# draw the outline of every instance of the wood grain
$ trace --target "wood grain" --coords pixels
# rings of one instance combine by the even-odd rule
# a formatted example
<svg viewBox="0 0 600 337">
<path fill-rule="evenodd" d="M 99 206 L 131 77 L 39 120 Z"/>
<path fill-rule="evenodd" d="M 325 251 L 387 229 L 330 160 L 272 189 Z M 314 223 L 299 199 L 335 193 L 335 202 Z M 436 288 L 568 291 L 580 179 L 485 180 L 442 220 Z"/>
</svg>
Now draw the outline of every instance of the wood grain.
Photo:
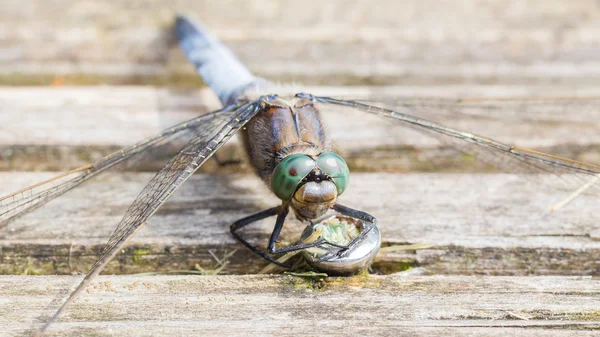
<svg viewBox="0 0 600 337">
<path fill-rule="evenodd" d="M 51 83 L 56 75 L 63 75 L 75 83 L 199 83 L 191 67 L 176 48 L 171 30 L 175 13 L 190 14 L 202 19 L 211 30 L 226 42 L 252 71 L 275 80 L 298 81 L 315 84 L 502 83 L 556 83 L 598 85 L 600 66 L 597 56 L 600 45 L 600 12 L 596 1 L 588 0 L 563 2 L 525 1 L 478 1 L 441 3 L 435 0 L 383 1 L 376 6 L 367 1 L 348 2 L 340 0 L 323 3 L 319 1 L 231 1 L 221 2 L 189 0 L 115 1 L 98 3 L 69 0 L 58 1 L 6 0 L 0 15 L 0 71 L 5 83 Z"/>
<path fill-rule="evenodd" d="M 556 177 L 522 177 L 500 174 L 355 174 L 349 188 L 340 199 L 343 204 L 368 212 L 377 217 L 384 245 L 427 244 L 427 249 L 380 253 L 374 271 L 388 273 L 420 266 L 426 273 L 443 274 L 540 275 L 599 275 L 600 245 L 597 235 L 599 228 L 596 195 L 583 195 L 558 213 L 548 213 L 549 207 L 570 193 L 556 188 Z M 258 272 L 265 264 L 235 241 L 229 233 L 229 225 L 238 219 L 276 205 L 278 201 L 256 176 L 199 174 L 193 176 L 130 242 L 120 255 L 107 266 L 106 273 L 167 272 L 202 269 L 212 270 L 220 268 L 217 259 L 225 259 L 229 262 L 221 272 L 238 274 Z M 95 261 L 103 246 L 129 205 L 153 174 L 140 173 L 112 174 L 104 175 L 34 212 L 16 220 L 0 231 L 2 248 L 0 259 L 1 272 L 5 274 L 36 274 L 86 272 Z M 1 195 L 34 182 L 50 177 L 52 173 L 0 173 Z M 252 242 L 264 246 L 273 226 L 273 219 L 267 219 L 244 233 Z M 284 239 L 291 242 L 297 239 L 304 226 L 290 219 L 284 229 Z"/>
<path fill-rule="evenodd" d="M 381 1 L 288 1 L 120 0 L 108 2 L 4 0 L 0 15 L 0 171 L 0 186 L 0 196 L 96 159 L 184 120 L 218 108 L 218 100 L 203 85 L 177 47 L 171 30 L 175 12 L 200 17 L 256 74 L 275 81 L 313 84 L 278 88 L 277 93 L 298 91 L 365 99 L 397 107 L 453 127 L 503 141 L 591 163 L 599 163 L 600 12 L 597 1 L 500 1 L 441 2 L 433 0 Z M 384 243 L 371 276 L 308 279 L 284 275 L 244 275 L 258 272 L 266 265 L 231 238 L 228 227 L 233 221 L 278 203 L 243 162 L 223 169 L 211 161 L 184 186 L 105 268 L 105 274 L 160 273 L 233 274 L 237 275 L 100 275 L 50 331 L 51 336 L 310 335 L 454 335 L 595 336 L 600 328 L 599 301 L 600 249 L 600 220 L 596 195 L 582 195 L 558 213 L 547 213 L 550 206 L 570 193 L 555 176 L 498 174 L 469 156 L 457 156 L 456 146 L 361 113 L 325 110 L 324 118 L 336 150 L 345 157 L 355 174 L 340 202 L 376 215 Z M 111 172 L 0 229 L 0 287 L 0 336 L 23 335 L 54 312 L 58 303 L 82 277 L 68 275 L 88 272 L 123 213 L 153 174 L 146 172 Z M 244 232 L 251 242 L 264 245 L 273 225 L 271 218 Z M 219 153 L 226 159 L 244 158 L 235 139 Z M 303 226 L 290 219 L 282 236 L 292 242 Z M 163 164 L 153 160 L 137 170 L 154 172 Z M 520 171 L 510 163 L 498 165 L 501 172 Z M 117 86 L 69 87 L 83 84 L 112 84 Z M 165 87 L 123 86 L 119 84 L 169 85 Z M 1 85 L 40 85 L 53 87 L 9 87 Z"/>
<path fill-rule="evenodd" d="M 600 325 L 598 307 L 600 281 L 586 277 L 511 277 L 419 276 L 405 275 L 312 279 L 281 275 L 277 276 L 100 276 L 48 332 L 48 336 L 70 336 L 93 335 L 111 336 L 250 335 L 273 335 L 294 336 L 299 334 L 314 335 L 422 335 L 429 336 L 452 335 L 495 336 L 500 333 L 528 336 L 594 336 Z M 81 277 L 57 276 L 43 277 L 1 276 L 0 281 L 0 301 L 7 304 L 0 307 L 0 328 L 3 335 L 9 336 L 21 334 L 31 328 L 33 323 L 46 317 L 56 305 L 49 303 L 77 282 Z"/>
<path fill-rule="evenodd" d="M 0 103 L 4 110 L 0 117 L 0 170 L 68 170 L 91 162 L 121 148 L 156 134 L 173 125 L 219 107 L 216 97 L 209 90 L 177 89 L 142 87 L 108 87 L 22 88 L 0 87 Z M 373 104 L 407 109 L 401 104 L 410 104 L 408 112 L 433 120 L 448 126 L 493 138 L 511 144 L 591 163 L 600 163 L 600 139 L 597 135 L 600 125 L 600 90 L 594 88 L 504 86 L 350 87 L 306 87 L 299 86 L 273 89 L 281 94 L 303 91 L 318 94 L 374 100 Z M 445 139 L 441 142 L 431 136 L 365 113 L 346 109 L 342 110 L 329 106 L 322 109 L 326 128 L 335 148 L 349 163 L 352 170 L 397 172 L 416 171 L 449 171 L 460 172 L 489 171 L 490 167 L 457 155 L 464 145 Z M 244 158 L 238 140 L 234 139 L 219 152 L 226 158 Z M 154 171 L 162 167 L 162 163 L 148 163 L 145 169 Z M 205 169 L 210 173 L 218 170 L 210 161 Z M 546 97 L 532 102 L 521 98 Z M 238 171 L 247 172 L 247 167 L 234 166 Z M 514 172 L 508 167 L 500 167 L 506 172 Z M 512 97 L 516 100 L 497 100 Z M 474 97 L 485 100 L 476 101 Z"/>
</svg>

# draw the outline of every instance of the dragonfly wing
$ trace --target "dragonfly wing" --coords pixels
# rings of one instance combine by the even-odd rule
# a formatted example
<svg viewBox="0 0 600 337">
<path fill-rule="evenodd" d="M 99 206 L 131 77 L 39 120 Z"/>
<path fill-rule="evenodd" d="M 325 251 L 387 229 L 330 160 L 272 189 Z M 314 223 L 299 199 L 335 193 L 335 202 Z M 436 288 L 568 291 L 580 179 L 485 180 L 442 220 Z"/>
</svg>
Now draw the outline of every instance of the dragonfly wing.
<svg viewBox="0 0 600 337">
<path fill-rule="evenodd" d="M 403 125 L 430 135 L 460 151 L 470 154 L 498 168 L 507 168 L 512 172 L 520 170 L 524 172 L 548 173 L 553 174 L 569 184 L 569 187 L 578 186 L 586 183 L 600 172 L 600 166 L 588 164 L 527 149 L 514 146 L 468 132 L 462 131 L 442 125 L 436 122 L 415 116 L 409 106 L 402 107 L 394 110 L 375 106 L 351 100 L 344 100 L 327 97 L 314 97 L 318 102 L 355 109 L 389 118 Z"/>
<path fill-rule="evenodd" d="M 368 99 L 361 99 L 352 101 L 368 104 L 383 105 L 393 110 L 409 109 L 413 114 L 428 119 L 436 120 L 456 118 L 458 116 L 469 116 L 477 118 L 486 118 L 493 120 L 520 122 L 574 123 L 597 124 L 600 97 L 590 96 L 557 97 L 553 96 L 509 97 L 475 97 L 453 98 L 429 97 L 405 97 L 401 98 L 378 95 L 370 95 Z M 564 117 L 565 113 L 569 115 L 568 121 Z"/>
<path fill-rule="evenodd" d="M 184 141 L 188 138 L 200 136 L 205 132 L 218 126 L 230 118 L 236 108 L 240 108 L 240 104 L 236 104 L 192 119 L 174 126 L 153 137 L 149 138 L 104 157 L 95 162 L 45 180 L 0 198 L 0 228 L 17 217 L 44 205 L 48 202 L 73 189 L 82 183 L 120 164 L 132 165 L 132 163 L 142 161 L 152 155 L 162 151 L 161 155 L 175 152 L 179 149 L 173 149 L 171 145 L 177 141 Z"/>
<path fill-rule="evenodd" d="M 259 102 L 255 101 L 243 105 L 234 111 L 233 115 L 218 128 L 209 128 L 202 132 L 198 132 L 193 140 L 172 159 L 149 182 L 131 205 L 106 244 L 99 258 L 88 273 L 55 314 L 43 325 L 42 332 L 46 329 L 86 286 L 93 278 L 97 276 L 128 239 L 132 237 L 147 221 L 193 173 L 242 127 L 245 123 L 257 113 L 260 107 Z"/>
</svg>

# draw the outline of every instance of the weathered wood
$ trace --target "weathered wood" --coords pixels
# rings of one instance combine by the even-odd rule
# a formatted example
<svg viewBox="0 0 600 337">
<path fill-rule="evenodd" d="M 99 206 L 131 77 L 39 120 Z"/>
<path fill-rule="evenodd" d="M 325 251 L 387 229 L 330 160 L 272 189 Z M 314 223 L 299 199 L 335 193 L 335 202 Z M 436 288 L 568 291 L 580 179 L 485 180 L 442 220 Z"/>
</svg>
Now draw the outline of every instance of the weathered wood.
<svg viewBox="0 0 600 337">
<path fill-rule="evenodd" d="M 155 134 L 175 124 L 219 107 L 216 97 L 208 90 L 179 90 L 144 87 L 20 88 L 2 87 L 0 91 L 0 105 L 4 108 L 0 118 L 0 170 L 66 170 L 82 165 Z M 495 138 L 501 141 L 591 163 L 600 163 L 600 139 L 597 132 L 600 128 L 600 99 L 590 100 L 589 97 L 600 97 L 600 89 L 593 88 L 499 86 L 422 87 L 288 87 L 276 91 L 284 93 L 302 90 L 318 94 L 371 99 L 375 97 L 384 104 L 394 105 L 391 101 L 395 99 L 412 104 L 410 112 L 456 128 Z M 490 169 L 448 150 L 448 144 L 439 142 L 430 136 L 361 112 L 327 107 L 323 112 L 325 125 L 337 151 L 346 158 L 353 170 L 372 171 L 481 171 Z M 574 97 L 574 100 L 464 102 L 459 104 L 442 100 L 470 97 Z M 227 158 L 244 158 L 235 138 L 220 153 Z M 146 164 L 146 169 L 157 170 L 162 163 Z M 209 161 L 207 171 L 215 171 L 216 167 Z M 247 168 L 237 167 L 238 171 Z"/>
<path fill-rule="evenodd" d="M 515 277 L 413 276 L 400 274 L 392 276 L 310 279 L 288 276 L 100 276 L 47 332 L 49 336 L 113 335 L 117 336 L 244 335 L 281 335 L 286 336 L 309 335 L 423 335 L 427 336 L 454 335 L 495 336 L 502 334 L 525 336 L 595 336 L 600 325 L 600 315 L 598 311 L 600 281 L 585 277 Z M 80 277 L 44 277 L 2 276 L 0 282 L 0 319 L 1 332 L 8 336 L 25 333 L 36 322 L 47 317 L 57 305 L 50 303 L 79 281 Z"/>
<path fill-rule="evenodd" d="M 431 245 L 427 249 L 380 253 L 374 271 L 386 273 L 422 266 L 427 273 L 442 274 L 543 275 L 599 275 L 600 248 L 597 197 L 584 195 L 559 212 L 548 214 L 549 207 L 570 193 L 551 187 L 557 177 L 544 177 L 549 186 L 540 185 L 537 179 L 498 174 L 362 174 L 354 173 L 350 187 L 340 199 L 343 204 L 366 211 L 377 217 L 385 246 L 412 243 Z M 258 178 L 250 175 L 213 175 L 199 174 L 193 176 L 130 242 L 127 247 L 106 268 L 107 273 L 163 272 L 197 269 L 196 264 L 206 270 L 219 269 L 216 259 L 228 259 L 223 273 L 256 273 L 266 264 L 235 241 L 229 233 L 229 225 L 240 218 L 278 204 L 277 200 Z M 11 223 L 0 231 L 1 254 L 0 258 L 1 274 L 36 274 L 86 272 L 95 261 L 103 245 L 130 204 L 152 175 L 144 173 L 114 174 L 110 173 Z M 54 173 L 0 173 L 0 195 L 49 177 Z M 264 245 L 272 229 L 274 219 L 268 219 L 243 233 L 253 242 Z M 287 241 L 296 240 L 303 226 L 290 220 L 284 228 L 283 236 Z"/>
<path fill-rule="evenodd" d="M 506 0 L 439 3 L 435 0 L 381 1 L 376 6 L 369 2 L 322 1 L 236 1 L 158 0 L 139 2 L 125 0 L 105 2 L 5 0 L 0 15 L 0 71 L 4 83 L 51 83 L 55 74 L 65 74 L 71 83 L 102 83 L 108 81 L 120 83 L 199 83 L 198 79 L 175 46 L 171 27 L 175 13 L 189 13 L 202 19 L 254 72 L 277 80 L 345 84 L 484 82 L 489 83 L 546 83 L 599 84 L 600 67 L 598 59 L 600 13 L 594 0 L 561 2 Z"/>
<path fill-rule="evenodd" d="M 274 80 L 320 84 L 411 84 L 405 87 L 314 87 L 289 90 L 381 100 L 393 105 L 393 97 L 412 102 L 410 111 L 449 125 L 506 142 L 599 164 L 600 64 L 597 58 L 600 15 L 593 0 L 572 1 L 564 4 L 536 1 L 447 2 L 414 0 L 371 3 L 285 1 L 227 2 L 173 0 L 91 2 L 7 0 L 0 11 L 0 84 L 51 84 L 59 88 L 0 88 L 0 169 L 21 171 L 0 174 L 0 196 L 55 174 L 20 172 L 30 170 L 65 170 L 96 159 L 109 152 L 149 136 L 173 124 L 218 107 L 216 98 L 206 90 L 121 87 L 68 88 L 64 84 L 135 83 L 199 87 L 201 82 L 175 45 L 171 27 L 175 12 L 191 13 L 204 21 L 257 74 Z M 595 335 L 600 326 L 598 280 L 585 277 L 540 277 L 531 275 L 600 275 L 600 230 L 596 197 L 584 195 L 557 214 L 547 214 L 548 207 L 570 193 L 537 184 L 539 178 L 555 186 L 555 176 L 522 180 L 510 175 L 463 173 L 488 170 L 425 136 L 362 114 L 327 111 L 324 117 L 336 147 L 354 169 L 378 173 L 352 175 L 352 184 L 340 201 L 377 216 L 385 245 L 374 266 L 375 273 L 400 275 L 306 280 L 289 276 L 99 276 L 51 330 L 51 335 L 311 335 L 524 335 L 528 336 Z M 80 280 L 80 276 L 31 277 L 22 274 L 86 273 L 128 206 L 152 175 L 145 173 L 111 173 L 0 229 L 0 273 L 20 276 L 0 276 L 0 335 L 22 335 L 34 322 L 46 319 L 58 305 L 49 302 L 63 296 Z M 231 238 L 227 226 L 236 219 L 278 203 L 259 180 L 248 174 L 195 175 L 106 268 L 104 273 L 179 272 L 246 274 L 258 272 L 266 265 Z M 580 99 L 526 103 L 499 101 L 490 104 L 466 99 L 449 108 L 443 98 L 488 97 L 576 97 Z M 272 228 L 272 218 L 244 232 L 252 242 L 264 244 Z M 384 174 L 406 170 L 458 171 L 464 174 Z M 229 159 L 242 156 L 235 140 L 220 153 Z M 290 220 L 282 236 L 294 240 L 302 227 Z M 527 275 L 531 277 L 478 277 L 457 275 Z M 209 162 L 203 172 L 224 172 Z M 406 244 L 418 244 L 410 250 L 395 250 Z M 232 170 L 248 172 L 244 164 Z M 142 169 L 156 170 L 154 163 Z"/>
</svg>

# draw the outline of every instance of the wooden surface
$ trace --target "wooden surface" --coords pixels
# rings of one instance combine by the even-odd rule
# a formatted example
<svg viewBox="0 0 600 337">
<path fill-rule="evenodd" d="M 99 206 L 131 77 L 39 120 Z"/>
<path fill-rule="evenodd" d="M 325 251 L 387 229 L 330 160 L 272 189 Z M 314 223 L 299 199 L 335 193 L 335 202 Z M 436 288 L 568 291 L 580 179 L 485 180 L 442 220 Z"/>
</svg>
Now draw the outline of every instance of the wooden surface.
<svg viewBox="0 0 600 337">
<path fill-rule="evenodd" d="M 85 2 L 73 0 L 49 1 L 25 0 L 5 0 L 0 15 L 0 72 L 3 83 L 49 84 L 56 81 L 56 75 L 67 76 L 58 80 L 73 83 L 118 83 L 195 85 L 200 82 L 175 46 L 171 29 L 175 13 L 191 14 L 200 19 L 232 48 L 254 73 L 276 80 L 319 84 L 380 84 L 501 83 L 596 85 L 600 82 L 600 64 L 597 57 L 600 46 L 600 11 L 595 0 L 559 1 L 515 0 L 443 2 L 433 0 L 379 1 L 376 5 L 368 1 L 282 1 L 276 0 L 246 1 L 174 0 Z"/>
<path fill-rule="evenodd" d="M 355 329 L 356 333 L 385 334 L 395 331 L 424 335 L 454 334 L 493 335 L 499 331 L 537 336 L 591 332 L 598 327 L 597 305 L 600 301 L 596 293 L 586 294 L 582 301 L 577 289 L 595 287 L 595 280 L 532 277 L 558 275 L 597 276 L 600 272 L 600 230 L 596 195 L 583 195 L 558 213 L 548 213 L 549 207 L 573 191 L 561 190 L 558 177 L 484 173 L 488 170 L 427 136 L 364 114 L 327 110 L 323 113 L 336 149 L 347 158 L 354 172 L 350 186 L 340 201 L 377 216 L 385 247 L 380 253 L 371 271 L 376 274 L 424 275 L 403 285 L 377 288 L 383 284 L 394 284 L 399 276 L 362 279 L 326 279 L 324 284 L 336 284 L 330 292 L 285 291 L 291 287 L 305 289 L 307 281 L 284 276 L 264 278 L 238 275 L 260 272 L 266 265 L 233 240 L 227 227 L 239 218 L 278 204 L 260 180 L 249 173 L 246 163 L 222 170 L 214 164 L 191 178 L 105 269 L 107 274 L 162 273 L 239 274 L 231 277 L 117 276 L 107 279 L 105 297 L 80 302 L 67 311 L 65 322 L 57 325 L 54 335 L 90 335 L 101 329 L 101 335 L 178 335 L 200 330 L 213 334 L 252 331 L 268 334 L 281 333 L 281 324 L 296 330 L 303 324 L 317 331 L 335 335 L 342 327 Z M 218 107 L 214 97 L 207 90 L 122 87 L 0 88 L 0 101 L 6 113 L 0 115 L 0 140 L 4 169 L 20 171 L 0 172 L 0 195 L 53 176 L 57 172 L 27 172 L 22 170 L 69 169 L 156 133 L 170 125 Z M 311 92 L 371 99 L 376 96 L 385 103 L 430 97 L 431 101 L 469 97 L 523 97 L 528 96 L 576 97 L 568 100 L 516 103 L 503 100 L 473 104 L 413 106 L 414 113 L 508 142 L 582 159 L 598 159 L 598 127 L 597 88 L 488 86 L 432 87 L 306 88 Z M 0 274 L 74 274 L 88 271 L 119 219 L 153 173 L 119 172 L 106 174 L 0 230 Z M 69 277 L 35 278 L 3 276 L 0 283 L 13 290 L 0 299 L 9 304 L 7 318 L 15 320 L 4 333 L 12 336 L 30 327 L 33 319 L 46 317 L 53 310 L 39 305 L 65 293 L 75 280 Z M 212 294 L 209 308 L 201 306 L 196 294 L 185 305 L 188 294 L 162 297 L 180 282 L 180 287 L 211 284 L 205 294 Z M 299 318 L 280 314 L 289 301 L 301 303 L 294 307 L 321 305 L 323 326 L 312 317 Z M 348 325 L 361 311 L 346 298 L 355 291 L 361 294 L 373 319 L 382 323 Z M 163 316 L 139 315 L 149 294 L 116 290 L 134 288 L 137 283 L 152 291 Z M 266 315 L 232 321 L 224 318 L 241 299 Z M 245 233 L 253 242 L 264 245 L 273 225 L 271 218 Z M 285 239 L 295 240 L 303 226 L 289 221 L 283 233 Z M 221 152 L 228 158 L 243 158 L 235 140 Z M 560 294 L 540 290 L 540 283 L 563 287 Z M 344 317 L 327 315 L 337 306 L 344 308 Z M 475 278 L 468 275 L 502 275 L 506 278 Z M 269 310 L 285 323 L 273 323 Z M 257 294 L 275 302 L 261 301 L 250 294 Z M 244 290 L 233 290 L 230 284 L 241 284 Z M 14 312 L 14 306 L 31 309 Z M 254 323 L 264 319 L 274 325 Z M 513 172 L 509 164 L 500 170 Z M 87 310 L 80 306 L 91 301 Z M 425 170 L 439 173 L 416 173 Z"/>
<path fill-rule="evenodd" d="M 597 305 L 600 301 L 596 292 L 579 293 L 597 287 L 593 279 L 562 278 L 558 275 L 593 276 L 600 274 L 600 231 L 596 195 L 583 195 L 558 213 L 548 213 L 549 207 L 573 191 L 561 189 L 557 177 L 490 173 L 471 159 L 466 160 L 429 137 L 360 113 L 351 114 L 328 110 L 325 117 L 335 146 L 348 160 L 354 171 L 349 188 L 340 201 L 377 216 L 385 244 L 371 271 L 376 274 L 399 276 L 374 276 L 364 279 L 330 279 L 312 282 L 285 276 L 255 277 L 239 275 L 260 272 L 266 265 L 233 240 L 228 231 L 230 222 L 278 203 L 244 163 L 223 171 L 215 164 L 191 178 L 104 270 L 109 274 L 153 273 L 238 274 L 226 277 L 204 276 L 108 276 L 86 295 L 104 287 L 101 297 L 83 299 L 66 312 L 65 321 L 56 325 L 55 335 L 179 335 L 201 330 L 211 334 L 257 332 L 281 335 L 283 323 L 292 334 L 304 324 L 315 331 L 336 335 L 342 328 L 366 334 L 388 334 L 395 331 L 424 335 L 454 334 L 493 335 L 499 332 L 537 336 L 591 334 L 598 326 Z M 0 195 L 53 176 L 57 172 L 28 172 L 24 170 L 68 169 L 153 134 L 167 126 L 217 107 L 215 99 L 206 90 L 123 87 L 4 88 L 0 88 L 3 109 L 0 137 L 5 172 L 0 172 Z M 30 327 L 33 320 L 46 318 L 55 306 L 43 307 L 77 281 L 69 276 L 29 278 L 33 275 L 85 273 L 95 261 L 103 245 L 128 206 L 153 174 L 144 172 L 108 173 L 0 230 L 0 273 L 7 275 L 0 278 L 0 287 L 12 289 L 1 293 L 14 322 L 2 333 L 13 336 Z M 594 88 L 494 86 L 431 87 L 308 88 L 310 92 L 369 98 L 375 96 L 392 105 L 392 98 L 435 97 L 439 98 L 536 96 L 540 93 L 557 97 L 579 97 L 566 104 L 548 101 L 525 104 L 506 101 L 462 106 L 447 110 L 442 106 L 414 106 L 416 113 L 468 130 L 473 130 L 512 143 L 585 159 L 597 159 L 597 112 Z M 232 321 L 224 316 L 241 300 L 266 314 Z M 360 295 L 372 318 L 382 324 L 347 324 L 361 312 L 347 296 Z M 270 219 L 244 233 L 254 242 L 264 245 L 273 225 Z M 300 303 L 288 312 L 306 312 L 301 305 L 324 307 L 320 324 L 313 316 L 301 318 L 284 312 L 290 302 Z M 288 240 L 295 240 L 303 226 L 289 221 L 282 235 Z M 203 307 L 193 287 L 206 287 L 211 306 Z M 148 290 L 162 311 L 159 318 L 147 310 Z M 240 156 L 239 145 L 235 140 L 222 152 L 229 157 Z M 342 307 L 343 317 L 334 312 L 332 308 Z M 28 308 L 22 312 L 13 310 L 14 306 Z M 240 285 L 242 290 L 232 290 L 231 284 Z M 182 291 L 182 295 L 169 295 L 170 291 Z M 505 166 L 500 168 L 511 173 L 513 168 Z"/>
<path fill-rule="evenodd" d="M 513 144 L 596 164 L 600 163 L 600 62 L 600 9 L 597 1 L 380 1 L 255 1 L 61 1 L 6 0 L 0 16 L 0 196 L 90 161 L 151 135 L 171 125 L 218 107 L 216 98 L 202 84 L 173 42 L 172 25 L 175 12 L 190 14 L 204 21 L 256 74 L 272 80 L 313 85 L 309 87 L 296 85 L 277 90 L 359 98 L 408 109 L 414 114 Z M 600 229 L 597 195 L 583 195 L 558 213 L 547 213 L 550 206 L 568 195 L 557 177 L 495 173 L 520 171 L 509 161 L 495 169 L 456 152 L 455 146 L 364 114 L 327 110 L 323 117 L 336 149 L 347 160 L 353 172 L 350 185 L 340 201 L 378 217 L 384 244 L 369 277 L 310 279 L 281 275 L 256 275 L 265 265 L 232 239 L 227 228 L 232 221 L 278 203 L 244 163 L 223 168 L 211 161 L 172 198 L 105 269 L 106 274 L 186 273 L 195 275 L 101 275 L 49 333 L 53 335 L 175 336 L 180 335 L 458 335 L 593 336 L 599 328 Z M 53 312 L 61 298 L 75 285 L 94 262 L 118 220 L 152 174 L 148 172 L 108 173 L 0 230 L 0 336 L 22 335 Z M 272 227 L 272 218 L 244 232 L 253 242 L 264 245 Z M 235 139 L 220 152 L 227 159 L 244 158 Z M 290 220 L 283 231 L 285 239 L 294 241 L 302 227 Z M 137 169 L 154 172 L 161 164 L 153 161 Z"/>
<path fill-rule="evenodd" d="M 0 170 L 68 170 L 95 160 L 120 148 L 156 134 L 175 124 L 219 107 L 216 97 L 207 89 L 177 89 L 146 87 L 107 86 L 103 87 L 68 87 L 58 88 L 22 87 L 14 88 L 0 87 L 0 103 L 4 113 L 0 114 Z M 393 107 L 411 103 L 409 112 L 460 129 L 491 137 L 504 142 L 591 163 L 600 163 L 600 89 L 592 87 L 573 88 L 565 86 L 499 86 L 354 87 L 314 87 L 294 86 L 281 88 L 278 93 L 306 91 L 310 93 L 364 99 Z M 353 170 L 397 172 L 416 171 L 443 171 L 464 172 L 484 170 L 477 162 L 461 160 L 456 151 L 449 150 L 449 145 L 463 147 L 438 141 L 431 137 L 371 115 L 356 111 L 323 107 L 324 123 L 335 148 L 349 163 Z M 244 157 L 238 142 L 235 138 L 220 152 L 225 157 Z M 163 163 L 147 164 L 147 169 L 158 170 Z M 206 170 L 215 172 L 214 163 L 208 162 Z M 470 98 L 486 99 L 482 101 L 455 101 Z M 237 167 L 237 171 L 248 172 L 247 167 Z M 522 100 L 538 96 L 536 101 Z M 514 172 L 508 167 L 503 167 L 505 172 Z M 513 97 L 513 101 L 501 100 Z"/>
<path fill-rule="evenodd" d="M 324 335 L 328 336 L 351 335 L 387 336 L 408 335 L 438 336 L 443 335 L 496 336 L 500 333 L 523 336 L 595 336 L 600 325 L 598 306 L 600 281 L 587 277 L 507 277 L 423 276 L 407 275 L 312 279 L 281 275 L 275 276 L 100 276 L 48 332 L 48 336 L 63 336 L 100 335 L 104 336 L 261 335 L 295 336 L 300 335 Z M 33 277 L 1 276 L 0 282 L 0 315 L 0 330 L 6 335 L 16 335 L 30 329 L 33 323 L 47 316 L 55 305 L 48 304 L 77 281 L 81 277 Z"/>
<path fill-rule="evenodd" d="M 558 275 L 599 275 L 600 246 L 596 196 L 583 196 L 561 211 L 549 215 L 548 208 L 569 194 L 513 175 L 491 174 L 355 174 L 350 186 L 340 200 L 344 204 L 370 213 L 377 217 L 385 245 L 412 244 L 429 244 L 430 248 L 396 253 L 380 254 L 376 270 L 385 273 L 420 266 L 429 274 Z M 198 263 L 204 270 L 218 267 L 211 251 L 219 258 L 236 249 L 222 273 L 256 273 L 265 263 L 249 253 L 231 237 L 228 226 L 236 220 L 279 203 L 258 178 L 251 175 L 196 175 L 173 197 L 131 241 L 124 253 L 108 265 L 107 273 L 126 273 L 152 271 L 193 270 Z M 153 174 L 132 173 L 107 175 L 10 224 L 2 233 L 2 273 L 38 273 L 43 274 L 85 272 L 93 263 L 124 212 Z M 7 192 L 51 176 L 47 173 L 15 173 L 0 173 L 0 187 Z M 268 219 L 246 233 L 255 243 L 265 246 L 275 219 Z M 294 241 L 304 226 L 289 220 L 283 234 L 288 241 Z"/>
</svg>

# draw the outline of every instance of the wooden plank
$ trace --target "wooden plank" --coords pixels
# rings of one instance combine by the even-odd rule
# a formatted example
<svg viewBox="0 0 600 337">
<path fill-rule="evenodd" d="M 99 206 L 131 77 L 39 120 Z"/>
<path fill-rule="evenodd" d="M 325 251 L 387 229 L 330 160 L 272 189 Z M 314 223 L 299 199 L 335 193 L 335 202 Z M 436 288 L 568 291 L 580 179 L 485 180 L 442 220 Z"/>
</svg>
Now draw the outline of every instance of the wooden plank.
<svg viewBox="0 0 600 337">
<path fill-rule="evenodd" d="M 219 107 L 217 99 L 210 90 L 190 90 L 143 87 L 109 87 L 25 88 L 0 87 L 0 104 L 4 107 L 0 119 L 0 170 L 66 170 L 88 163 L 120 148 L 153 135 L 175 124 Z M 501 141 L 591 163 L 600 163 L 599 139 L 596 132 L 600 127 L 600 101 L 588 97 L 600 97 L 599 87 L 590 88 L 505 86 L 428 86 L 420 87 L 285 87 L 275 91 L 280 93 L 305 91 L 317 94 L 374 99 L 385 105 L 399 105 L 394 100 L 413 104 L 410 112 L 456 128 L 495 138 Z M 323 111 L 325 125 L 337 151 L 346 158 L 352 168 L 364 171 L 398 171 L 417 170 L 473 171 L 490 170 L 456 155 L 456 151 L 448 151 L 449 144 L 440 142 L 429 136 L 362 112 L 326 107 Z M 468 97 L 498 98 L 531 97 L 573 97 L 573 100 L 465 102 L 461 104 L 449 100 Z M 235 138 L 221 153 L 227 158 L 244 158 Z M 208 171 L 216 171 L 216 167 L 209 162 Z M 147 169 L 159 169 L 147 164 Z M 248 168 L 237 166 L 237 171 Z"/>
<path fill-rule="evenodd" d="M 451 335 L 495 336 L 502 334 L 525 336 L 595 336 L 600 325 L 600 316 L 598 312 L 600 281 L 587 277 L 511 277 L 419 276 L 398 274 L 390 276 L 308 279 L 286 276 L 100 276 L 48 331 L 48 336 L 75 336 L 100 334 L 104 336 L 257 335 L 421 335 L 428 336 Z M 47 317 L 57 305 L 49 304 L 80 280 L 79 276 L 55 276 L 43 277 L 21 276 L 2 276 L 0 282 L 0 321 L 3 334 L 7 336 L 23 334 L 36 322 Z"/>
<path fill-rule="evenodd" d="M 600 64 L 598 60 L 600 14 L 595 1 L 585 0 L 560 3 L 537 1 L 502 0 L 440 3 L 434 0 L 384 1 L 375 6 L 368 2 L 321 1 L 262 1 L 256 2 L 232 1 L 215 3 L 207 0 L 147 1 L 143 2 L 119 1 L 93 3 L 70 0 L 43 2 L 32 0 L 6 0 L 0 15 L 0 71 L 3 83 L 49 83 L 56 80 L 55 75 L 67 75 L 67 83 L 176 83 L 180 85 L 199 83 L 191 66 L 184 61 L 173 41 L 172 24 L 175 13 L 190 13 L 200 18 L 239 55 L 252 71 L 276 80 L 334 84 L 467 83 L 561 83 L 597 85 L 600 77 Z"/>
<path fill-rule="evenodd" d="M 500 174 L 415 174 L 353 173 L 351 185 L 339 201 L 344 204 L 370 213 L 377 217 L 385 247 L 406 244 L 427 244 L 429 248 L 394 252 L 384 249 L 379 255 L 374 272 L 387 273 L 421 266 L 426 273 L 443 274 L 540 275 L 600 275 L 600 248 L 597 203 L 596 195 L 583 195 L 559 212 L 548 213 L 549 207 L 570 193 L 556 188 L 557 177 L 522 177 Z M 213 270 L 221 267 L 216 258 L 229 261 L 222 272 L 238 274 L 259 272 L 266 263 L 255 257 L 233 239 L 229 232 L 229 225 L 240 218 L 278 204 L 277 200 L 257 177 L 250 175 L 224 175 L 198 174 L 193 176 L 132 240 L 122 253 L 107 266 L 106 273 L 169 272 L 180 270 Z M 130 204 L 153 174 L 141 173 L 109 173 L 33 212 L 16 220 L 0 231 L 0 274 L 70 274 L 74 272 L 86 272 L 95 261 L 103 245 Z M 5 194 L 49 177 L 55 173 L 0 173 L 0 194 Z M 273 219 L 267 219 L 244 233 L 252 242 L 264 246 L 273 226 Z M 289 218 L 283 232 L 284 240 L 295 241 L 304 226 Z"/>
</svg>

